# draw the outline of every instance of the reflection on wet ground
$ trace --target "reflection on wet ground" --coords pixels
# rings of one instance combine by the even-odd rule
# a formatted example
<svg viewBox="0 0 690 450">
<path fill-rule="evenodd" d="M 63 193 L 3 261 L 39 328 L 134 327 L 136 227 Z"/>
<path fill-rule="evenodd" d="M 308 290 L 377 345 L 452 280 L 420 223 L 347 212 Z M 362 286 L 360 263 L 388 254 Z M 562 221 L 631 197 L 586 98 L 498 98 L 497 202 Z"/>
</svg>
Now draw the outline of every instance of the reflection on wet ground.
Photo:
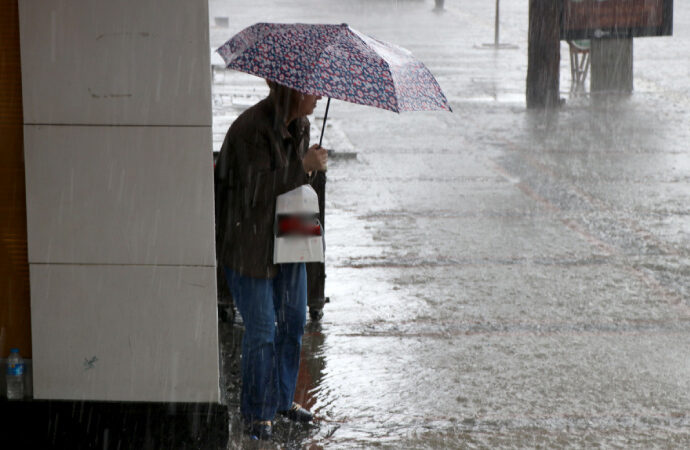
<svg viewBox="0 0 690 450">
<path fill-rule="evenodd" d="M 317 434 L 325 430 L 326 436 L 337 429 L 337 423 L 330 427 L 332 431 L 328 431 L 330 424 L 329 418 L 318 416 L 314 424 L 295 424 L 278 416 L 274 429 L 275 435 L 273 442 L 260 442 L 249 439 L 243 432 L 243 424 L 237 413 L 239 409 L 240 371 L 240 346 L 243 329 L 241 321 L 234 323 L 220 323 L 221 349 L 223 364 L 223 371 L 222 387 L 225 399 L 233 412 L 230 427 L 230 448 L 274 448 L 278 445 L 282 448 L 302 448 Z M 309 322 L 305 330 L 297 388 L 294 400 L 310 410 L 316 411 L 317 396 L 324 375 L 325 361 L 323 346 L 325 337 L 320 323 Z M 319 444 L 307 445 L 307 448 L 314 449 L 322 448 Z"/>
<path fill-rule="evenodd" d="M 578 447 L 690 448 L 690 241 L 690 82 L 685 75 L 690 71 L 690 8 L 676 1 L 675 37 L 635 40 L 635 93 L 630 99 L 573 99 L 558 113 L 527 112 L 523 101 L 526 54 L 527 1 L 501 1 L 505 19 L 501 40 L 518 45 L 519 50 L 485 51 L 476 46 L 493 39 L 493 2 L 446 1 L 446 14 L 432 13 L 433 1 L 353 0 L 348 2 L 305 0 L 291 2 L 211 0 L 211 14 L 232 17 L 229 29 L 211 28 L 212 44 L 219 45 L 227 36 L 256 21 L 347 22 L 362 31 L 409 48 L 435 73 L 455 113 L 394 114 L 340 102 L 331 104 L 325 147 L 357 152 L 357 159 L 331 160 L 327 190 L 327 294 L 331 299 L 321 325 L 310 324 L 305 336 L 298 398 L 321 418 L 317 425 L 297 428 L 280 421 L 274 444 L 251 443 L 240 435 L 238 422 L 232 422 L 233 448 L 413 448 Z M 261 81 L 238 73 L 214 72 L 214 140 L 217 144 L 234 116 L 266 93 Z M 226 394 L 231 408 L 237 408 L 237 328 L 222 326 Z M 569 90 L 567 58 L 563 58 L 563 93 Z M 319 109 L 312 121 L 316 130 L 323 110 Z"/>
</svg>

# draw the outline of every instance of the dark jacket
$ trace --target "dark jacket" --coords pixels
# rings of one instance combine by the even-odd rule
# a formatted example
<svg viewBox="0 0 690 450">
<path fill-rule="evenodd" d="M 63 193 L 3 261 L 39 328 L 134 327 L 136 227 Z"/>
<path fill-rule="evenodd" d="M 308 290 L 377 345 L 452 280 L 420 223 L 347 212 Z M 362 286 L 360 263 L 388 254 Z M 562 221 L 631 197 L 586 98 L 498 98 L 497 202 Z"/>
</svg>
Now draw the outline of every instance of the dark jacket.
<svg viewBox="0 0 690 450">
<path fill-rule="evenodd" d="M 239 116 L 228 130 L 215 166 L 216 200 L 216 245 L 218 262 L 244 276 L 259 278 L 273 278 L 277 273 L 277 266 L 272 263 L 273 257 L 275 206 L 277 196 L 309 182 L 309 177 L 303 170 L 302 159 L 309 146 L 309 121 L 305 118 L 296 119 L 286 127 L 281 119 L 282 115 L 270 97 L 254 105 Z"/>
</svg>

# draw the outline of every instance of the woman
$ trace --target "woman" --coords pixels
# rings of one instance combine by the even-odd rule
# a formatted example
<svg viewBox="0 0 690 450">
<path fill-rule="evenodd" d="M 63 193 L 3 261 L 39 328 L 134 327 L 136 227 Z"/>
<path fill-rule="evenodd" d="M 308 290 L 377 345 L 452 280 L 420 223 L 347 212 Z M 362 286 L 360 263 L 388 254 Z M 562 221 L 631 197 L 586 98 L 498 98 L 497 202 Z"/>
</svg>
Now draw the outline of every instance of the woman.
<svg viewBox="0 0 690 450">
<path fill-rule="evenodd" d="M 301 343 L 306 317 L 306 273 L 304 263 L 273 265 L 273 231 L 276 197 L 308 182 L 316 171 L 326 171 L 327 151 L 317 145 L 309 146 L 309 123 L 306 116 L 312 113 L 320 96 L 303 94 L 268 80 L 270 95 L 240 115 L 229 129 L 216 164 L 216 181 L 220 196 L 228 206 L 219 212 L 217 240 L 218 263 L 223 265 L 230 290 L 245 326 L 242 348 L 242 365 L 241 413 L 249 433 L 262 439 L 271 438 L 273 418 L 278 411 L 294 421 L 312 421 L 312 414 L 293 401 L 299 366 Z"/>
</svg>

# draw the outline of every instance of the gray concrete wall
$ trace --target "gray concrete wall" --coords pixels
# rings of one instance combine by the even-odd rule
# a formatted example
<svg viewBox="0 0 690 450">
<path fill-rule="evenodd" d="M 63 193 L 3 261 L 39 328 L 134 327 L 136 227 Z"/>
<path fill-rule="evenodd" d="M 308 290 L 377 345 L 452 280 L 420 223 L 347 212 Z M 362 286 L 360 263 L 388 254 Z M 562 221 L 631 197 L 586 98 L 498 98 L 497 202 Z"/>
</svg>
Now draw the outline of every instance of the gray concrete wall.
<svg viewBox="0 0 690 450">
<path fill-rule="evenodd" d="M 141 400 L 154 401 L 219 401 L 213 208 L 208 7 L 206 0 L 21 0 L 20 11 L 29 257 L 31 279 L 34 397 L 44 399 Z"/>
</svg>

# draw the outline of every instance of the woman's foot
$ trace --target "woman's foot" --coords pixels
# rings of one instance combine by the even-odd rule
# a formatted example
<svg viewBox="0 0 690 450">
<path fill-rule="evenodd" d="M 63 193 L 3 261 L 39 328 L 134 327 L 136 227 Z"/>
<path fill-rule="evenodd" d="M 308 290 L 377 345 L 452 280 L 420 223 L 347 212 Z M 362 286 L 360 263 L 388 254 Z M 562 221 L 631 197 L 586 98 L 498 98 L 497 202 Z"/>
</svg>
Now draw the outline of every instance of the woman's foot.
<svg viewBox="0 0 690 450">
<path fill-rule="evenodd" d="M 270 440 L 272 437 L 272 421 L 254 421 L 249 424 L 246 431 L 252 438 L 262 440 Z"/>
<path fill-rule="evenodd" d="M 303 408 L 297 403 L 293 402 L 291 408 L 285 411 L 279 411 L 279 415 L 280 414 L 284 416 L 293 421 L 302 422 L 309 422 L 313 420 L 313 414 L 307 410 Z"/>
</svg>

